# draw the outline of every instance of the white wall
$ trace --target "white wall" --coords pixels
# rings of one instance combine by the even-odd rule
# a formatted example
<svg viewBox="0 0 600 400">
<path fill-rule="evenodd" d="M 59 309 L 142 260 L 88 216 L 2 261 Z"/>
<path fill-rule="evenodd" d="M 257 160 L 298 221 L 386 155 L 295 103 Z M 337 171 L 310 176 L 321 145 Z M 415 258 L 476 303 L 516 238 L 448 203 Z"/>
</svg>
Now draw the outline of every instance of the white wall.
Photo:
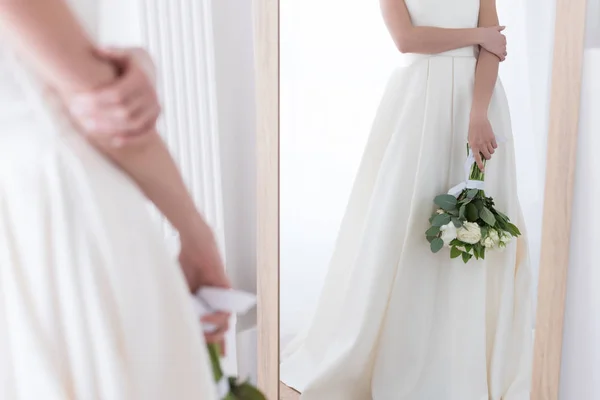
<svg viewBox="0 0 600 400">
<path fill-rule="evenodd" d="M 252 0 L 215 0 L 213 4 L 213 19 L 215 46 L 217 91 L 219 111 L 219 123 L 222 169 L 226 254 L 228 271 L 235 287 L 256 293 L 256 227 L 255 212 L 256 208 L 255 145 L 255 109 Z M 256 323 L 256 313 L 254 311 L 238 319 L 238 365 L 240 375 L 248 375 L 255 379 L 256 361 L 256 337 L 255 330 L 251 329 Z"/>
</svg>

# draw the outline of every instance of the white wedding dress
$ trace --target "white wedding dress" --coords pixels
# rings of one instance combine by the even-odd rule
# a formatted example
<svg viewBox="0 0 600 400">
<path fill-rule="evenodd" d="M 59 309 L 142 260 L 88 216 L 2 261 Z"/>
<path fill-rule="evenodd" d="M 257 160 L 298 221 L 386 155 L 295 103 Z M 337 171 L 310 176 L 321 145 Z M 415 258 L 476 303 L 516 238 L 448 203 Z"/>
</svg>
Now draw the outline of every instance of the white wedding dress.
<svg viewBox="0 0 600 400">
<path fill-rule="evenodd" d="M 167 250 L 156 223 L 151 220 L 144 196 L 130 179 L 87 143 L 72 127 L 26 65 L 21 65 L 7 44 L 1 44 L 0 53 L 0 399 L 13 400 L 200 400 L 215 400 L 217 396 L 200 324 L 194 313 L 184 279 L 174 258 Z M 93 33 L 98 22 L 97 0 L 80 0 L 71 2 Z"/>
<path fill-rule="evenodd" d="M 526 233 L 503 252 L 489 252 L 484 261 L 450 260 L 447 250 L 432 255 L 424 234 L 434 207 L 433 198 L 465 179 L 463 171 L 477 55 L 475 48 L 469 47 L 430 56 L 410 54 L 399 56 L 401 65 L 392 75 L 380 105 L 345 214 L 322 293 L 311 325 L 282 352 L 281 378 L 284 383 L 300 391 L 304 400 L 529 400 L 532 346 L 531 272 L 527 252 Z M 517 196 L 515 160 L 507 99 L 499 80 L 492 97 L 488 115 L 496 136 L 504 139 L 486 168 L 486 193 L 495 198 L 497 208 L 503 211 L 524 231 L 524 224 Z M 406 0 L 414 25 L 452 28 L 472 28 L 478 25 L 479 0 Z"/>
</svg>

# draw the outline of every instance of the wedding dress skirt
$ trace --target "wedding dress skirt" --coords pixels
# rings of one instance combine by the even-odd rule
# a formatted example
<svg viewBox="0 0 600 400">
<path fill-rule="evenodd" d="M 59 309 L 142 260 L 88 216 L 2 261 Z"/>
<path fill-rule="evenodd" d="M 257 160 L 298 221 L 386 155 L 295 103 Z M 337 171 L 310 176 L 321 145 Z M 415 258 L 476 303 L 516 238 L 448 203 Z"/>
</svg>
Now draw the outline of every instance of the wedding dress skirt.
<svg viewBox="0 0 600 400">
<path fill-rule="evenodd" d="M 302 393 L 301 400 L 529 400 L 532 333 L 531 300 L 531 277 L 524 224 L 517 196 L 515 161 L 508 105 L 501 83 L 496 83 L 488 113 L 495 135 L 504 139 L 486 166 L 486 193 L 494 198 L 498 209 L 506 213 L 523 230 L 523 236 L 501 252 L 487 252 L 486 259 L 465 264 L 460 259 L 450 260 L 447 249 L 432 255 L 424 233 L 429 226 L 428 219 L 435 208 L 432 199 L 466 178 L 463 172 L 477 56 L 473 48 L 464 48 L 432 56 L 411 56 L 410 62 L 393 73 L 381 102 L 343 220 L 323 290 L 311 326 L 296 338 L 282 354 L 281 380 Z M 454 0 L 450 3 L 463 3 L 467 0 Z"/>
<path fill-rule="evenodd" d="M 169 253 L 156 223 L 151 219 L 147 201 L 133 181 L 97 151 L 71 126 L 34 78 L 6 51 L 0 48 L 0 202 L 0 400 L 167 400 L 215 400 L 217 396 L 200 323 L 194 312 L 187 286 L 174 255 Z M 95 2 L 84 3 L 95 8 Z"/>
</svg>

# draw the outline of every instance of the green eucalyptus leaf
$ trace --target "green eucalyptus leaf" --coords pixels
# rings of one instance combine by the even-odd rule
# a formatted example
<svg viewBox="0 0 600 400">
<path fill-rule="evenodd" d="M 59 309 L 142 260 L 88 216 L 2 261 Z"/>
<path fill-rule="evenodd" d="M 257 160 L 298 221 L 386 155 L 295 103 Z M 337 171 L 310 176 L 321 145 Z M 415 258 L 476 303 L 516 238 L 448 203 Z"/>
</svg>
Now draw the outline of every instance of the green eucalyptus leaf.
<svg viewBox="0 0 600 400">
<path fill-rule="evenodd" d="M 471 203 L 467 205 L 466 210 L 466 217 L 467 221 L 472 222 L 476 222 L 479 217 L 479 212 L 475 204 Z"/>
<path fill-rule="evenodd" d="M 459 213 L 458 209 L 453 209 L 455 210 L 450 210 L 446 211 L 448 214 L 454 217 L 458 217 Z"/>
<path fill-rule="evenodd" d="M 496 223 L 496 219 L 492 213 L 488 208 L 484 207 L 483 207 L 480 212 L 480 218 L 488 225 L 493 227 Z"/>
<path fill-rule="evenodd" d="M 435 253 L 439 252 L 442 248 L 443 248 L 444 244 L 443 240 L 439 238 L 436 238 L 432 240 L 430 246 L 432 252 Z"/>
<path fill-rule="evenodd" d="M 429 237 L 434 237 L 438 235 L 440 231 L 440 227 L 438 226 L 432 226 L 424 233 Z"/>
<path fill-rule="evenodd" d="M 443 195 L 436 196 L 433 202 L 444 210 L 452 210 L 456 208 L 457 202 L 457 198 L 451 195 L 447 194 L 441 194 Z"/>
<path fill-rule="evenodd" d="M 435 238 L 436 240 L 437 236 L 436 236 L 426 236 L 426 238 L 430 244 Z"/>
<path fill-rule="evenodd" d="M 461 220 L 459 218 L 453 217 L 452 220 L 453 223 L 456 228 L 458 228 L 462 226 L 463 224 Z"/>
<path fill-rule="evenodd" d="M 447 214 L 440 214 L 435 216 L 431 222 L 432 225 L 435 226 L 442 227 L 440 226 L 446 225 L 451 222 L 451 216 Z"/>
<path fill-rule="evenodd" d="M 479 191 L 478 189 L 469 189 L 467 192 L 467 196 L 470 200 L 471 199 L 475 198 Z"/>
<path fill-rule="evenodd" d="M 464 219 L 467 217 L 465 216 L 466 210 L 466 205 L 464 204 L 460 206 L 459 213 L 459 218 Z"/>
<path fill-rule="evenodd" d="M 478 211 L 481 211 L 484 207 L 483 201 L 480 199 L 476 199 L 472 201 L 474 202 L 473 203 L 476 207 Z"/>
</svg>

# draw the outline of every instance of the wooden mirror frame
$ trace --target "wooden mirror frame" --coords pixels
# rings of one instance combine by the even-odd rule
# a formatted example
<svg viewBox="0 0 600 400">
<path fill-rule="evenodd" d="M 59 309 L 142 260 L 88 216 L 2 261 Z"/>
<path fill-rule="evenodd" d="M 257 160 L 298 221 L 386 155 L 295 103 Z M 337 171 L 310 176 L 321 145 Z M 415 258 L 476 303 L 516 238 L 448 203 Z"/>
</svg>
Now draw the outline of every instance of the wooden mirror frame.
<svg viewBox="0 0 600 400">
<path fill-rule="evenodd" d="M 556 0 L 555 40 L 554 48 L 547 156 L 546 178 L 537 310 L 533 374 L 531 400 L 558 400 L 567 273 L 569 257 L 572 199 L 575 172 L 585 26 L 586 0 Z M 258 384 L 270 400 L 279 400 L 279 0 L 254 0 L 257 114 L 257 238 L 258 348 Z"/>
</svg>

